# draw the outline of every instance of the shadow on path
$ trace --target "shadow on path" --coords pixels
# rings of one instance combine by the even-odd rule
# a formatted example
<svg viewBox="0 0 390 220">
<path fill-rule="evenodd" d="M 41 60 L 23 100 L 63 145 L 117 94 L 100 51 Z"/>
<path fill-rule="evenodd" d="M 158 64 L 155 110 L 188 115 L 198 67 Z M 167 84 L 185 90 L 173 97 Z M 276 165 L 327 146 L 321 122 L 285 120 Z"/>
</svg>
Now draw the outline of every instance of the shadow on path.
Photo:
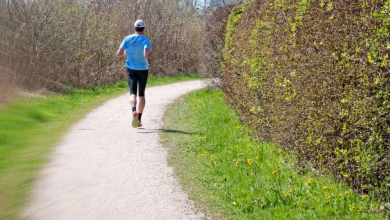
<svg viewBox="0 0 390 220">
<path fill-rule="evenodd" d="M 195 134 L 191 132 L 186 132 L 178 130 L 166 129 L 150 129 L 138 128 L 138 131 L 135 133 L 156 133 L 161 132 L 166 133 L 170 133 L 187 134 Z"/>
</svg>

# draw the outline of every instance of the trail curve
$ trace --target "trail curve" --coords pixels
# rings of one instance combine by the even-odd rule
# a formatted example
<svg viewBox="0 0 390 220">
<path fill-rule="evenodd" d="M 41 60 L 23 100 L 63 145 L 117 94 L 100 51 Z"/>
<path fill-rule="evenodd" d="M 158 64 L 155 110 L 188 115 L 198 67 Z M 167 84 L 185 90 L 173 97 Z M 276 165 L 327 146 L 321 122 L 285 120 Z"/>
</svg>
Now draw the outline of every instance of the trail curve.
<svg viewBox="0 0 390 220">
<path fill-rule="evenodd" d="M 159 134 L 162 124 L 161 120 L 167 106 L 180 96 L 186 93 L 205 87 L 207 83 L 199 80 L 147 88 L 145 93 L 146 105 L 142 118 L 143 128 L 135 129 L 131 127 L 131 110 L 129 102 L 129 94 L 125 94 L 106 102 L 101 106 L 89 113 L 84 119 L 73 125 L 70 131 L 56 147 L 50 157 L 50 162 L 44 166 L 34 187 L 27 207 L 22 214 L 22 219 L 41 220 L 122 220 L 203 219 L 204 215 L 195 209 L 192 202 L 188 200 L 187 194 L 183 192 L 174 175 L 173 168 L 167 165 L 167 150 L 162 147 L 159 142 Z"/>
</svg>

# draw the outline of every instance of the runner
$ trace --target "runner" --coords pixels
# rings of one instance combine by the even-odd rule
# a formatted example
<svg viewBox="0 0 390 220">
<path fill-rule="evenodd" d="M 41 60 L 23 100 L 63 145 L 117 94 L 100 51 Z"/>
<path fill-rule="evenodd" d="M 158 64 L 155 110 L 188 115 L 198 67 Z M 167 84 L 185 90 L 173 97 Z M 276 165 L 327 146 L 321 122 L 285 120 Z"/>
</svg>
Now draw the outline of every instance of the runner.
<svg viewBox="0 0 390 220">
<path fill-rule="evenodd" d="M 130 102 L 133 114 L 132 126 L 135 128 L 142 126 L 141 121 L 142 113 L 144 109 L 145 105 L 145 90 L 147 82 L 149 65 L 148 60 L 152 54 L 151 47 L 151 43 L 149 39 L 143 36 L 145 28 L 145 23 L 141 20 L 137 20 L 134 25 L 135 30 L 135 34 L 130 35 L 125 38 L 119 48 L 117 52 L 117 57 L 127 56 L 127 60 L 125 65 L 127 68 L 127 76 L 130 92 Z M 137 94 L 138 92 L 138 112 L 137 109 Z M 137 85 L 139 87 L 137 92 Z"/>
</svg>

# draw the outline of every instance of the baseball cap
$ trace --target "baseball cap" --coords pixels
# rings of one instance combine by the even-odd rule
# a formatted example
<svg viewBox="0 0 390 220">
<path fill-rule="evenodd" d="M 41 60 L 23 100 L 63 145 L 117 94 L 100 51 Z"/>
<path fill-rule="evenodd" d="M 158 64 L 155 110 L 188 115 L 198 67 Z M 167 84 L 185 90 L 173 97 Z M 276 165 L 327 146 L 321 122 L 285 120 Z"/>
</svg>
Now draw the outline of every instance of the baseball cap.
<svg viewBox="0 0 390 220">
<path fill-rule="evenodd" d="M 143 20 L 138 20 L 134 23 L 134 27 L 145 27 L 145 24 Z"/>
</svg>

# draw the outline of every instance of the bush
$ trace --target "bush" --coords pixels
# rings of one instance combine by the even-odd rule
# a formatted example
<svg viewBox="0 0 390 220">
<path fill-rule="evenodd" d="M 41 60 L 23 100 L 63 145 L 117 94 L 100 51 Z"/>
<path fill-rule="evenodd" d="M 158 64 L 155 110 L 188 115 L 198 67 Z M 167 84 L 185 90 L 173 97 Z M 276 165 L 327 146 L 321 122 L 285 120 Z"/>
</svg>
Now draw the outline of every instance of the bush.
<svg viewBox="0 0 390 220">
<path fill-rule="evenodd" d="M 286 148 L 295 150 L 300 160 L 300 165 L 305 167 L 309 166 L 334 174 L 337 179 L 344 180 L 363 193 L 371 193 L 384 201 L 389 201 L 390 195 L 389 141 L 390 106 L 389 95 L 390 89 L 389 70 L 389 23 L 390 1 L 338 0 L 331 1 L 297 0 L 288 0 L 272 1 L 257 0 L 252 2 L 245 11 L 240 7 L 234 9 L 229 20 L 225 51 L 224 89 L 229 103 L 238 109 L 242 120 L 257 130 L 256 136 L 275 142 Z"/>
<path fill-rule="evenodd" d="M 207 18 L 207 21 L 205 25 L 205 35 L 203 45 L 204 50 L 201 62 L 202 66 L 200 73 L 204 76 L 211 79 L 216 79 L 221 82 L 223 70 L 222 66 L 223 60 L 223 51 L 225 43 L 226 28 L 227 20 L 231 11 L 237 4 L 224 5 L 226 6 L 216 8 Z"/>
</svg>

